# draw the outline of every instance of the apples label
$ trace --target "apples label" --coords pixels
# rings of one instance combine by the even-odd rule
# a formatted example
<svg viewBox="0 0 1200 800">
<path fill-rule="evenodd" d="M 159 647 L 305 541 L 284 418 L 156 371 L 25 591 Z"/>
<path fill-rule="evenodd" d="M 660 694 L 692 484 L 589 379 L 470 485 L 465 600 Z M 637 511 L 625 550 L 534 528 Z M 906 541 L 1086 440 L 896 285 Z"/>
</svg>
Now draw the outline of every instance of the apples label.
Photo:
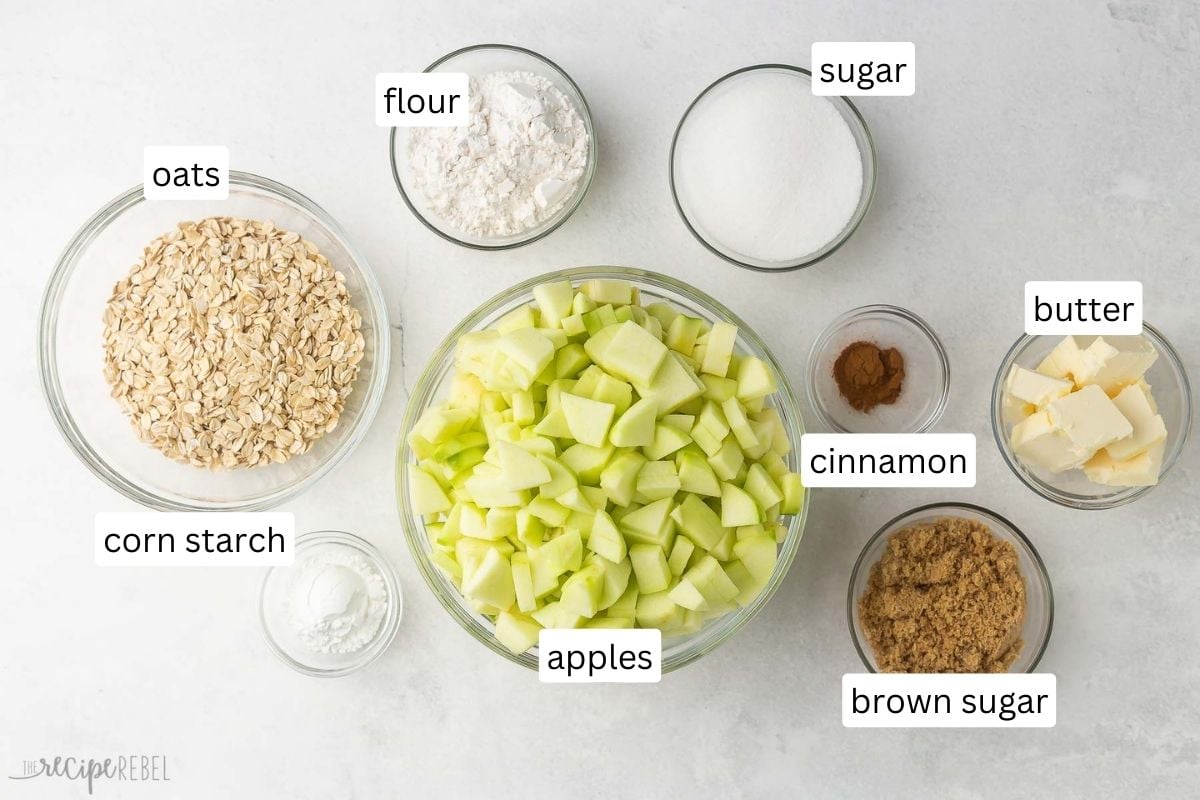
<svg viewBox="0 0 1200 800">
<path fill-rule="evenodd" d="M 935 674 L 861 673 L 844 675 L 842 682 L 842 721 L 845 728 L 978 728 L 989 727 L 1012 728 L 1050 728 L 1056 725 L 1056 676 L 1052 674 Z"/>
<path fill-rule="evenodd" d="M 800 447 L 802 484 L 809 487 L 868 487 L 891 488 L 940 487 L 971 488 L 976 484 L 976 442 L 974 434 L 802 434 Z"/>
<path fill-rule="evenodd" d="M 1025 284 L 1025 332 L 1029 335 L 1141 335 L 1143 326 L 1143 287 L 1141 281 L 1030 281 Z"/>
<path fill-rule="evenodd" d="M 626 629 L 595 628 L 591 629 L 541 629 L 539 636 L 539 680 L 544 683 L 655 683 L 661 680 L 661 632 L 657 629 Z"/>
<path fill-rule="evenodd" d="M 375 108 L 376 124 L 382 127 L 421 127 L 464 126 L 469 123 L 469 76 L 465 73 L 380 73 L 376 75 L 375 89 L 376 101 Z"/>
<path fill-rule="evenodd" d="M 149 145 L 144 148 L 143 171 L 143 195 L 147 201 L 179 199 L 222 200 L 229 198 L 229 149 L 224 146 L 191 146 Z"/>
<path fill-rule="evenodd" d="M 295 518 L 292 512 L 101 512 L 96 514 L 94 530 L 96 563 L 100 566 L 290 566 L 294 561 Z"/>
<path fill-rule="evenodd" d="M 811 47 L 812 85 L 813 94 L 819 96 L 912 96 L 915 91 L 915 45 L 911 42 L 814 42 Z"/>
</svg>

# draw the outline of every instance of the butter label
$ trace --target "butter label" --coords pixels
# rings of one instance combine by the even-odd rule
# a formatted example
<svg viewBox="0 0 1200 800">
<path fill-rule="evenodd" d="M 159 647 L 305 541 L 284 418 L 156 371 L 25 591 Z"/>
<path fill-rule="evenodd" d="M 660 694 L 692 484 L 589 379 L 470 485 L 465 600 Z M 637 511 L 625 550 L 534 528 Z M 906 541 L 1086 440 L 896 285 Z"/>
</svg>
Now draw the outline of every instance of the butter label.
<svg viewBox="0 0 1200 800">
<path fill-rule="evenodd" d="M 1141 335 L 1143 323 L 1143 287 L 1141 281 L 1030 281 L 1025 284 L 1025 332 L 1030 335 Z"/>
<path fill-rule="evenodd" d="M 1050 728 L 1056 726 L 1056 676 L 1051 674 L 918 674 L 875 673 L 844 675 L 842 683 L 842 721 L 845 728 Z"/>
<path fill-rule="evenodd" d="M 812 79 L 812 94 L 819 96 L 912 96 L 915 92 L 915 45 L 911 42 L 814 42 L 811 49 Z"/>
</svg>

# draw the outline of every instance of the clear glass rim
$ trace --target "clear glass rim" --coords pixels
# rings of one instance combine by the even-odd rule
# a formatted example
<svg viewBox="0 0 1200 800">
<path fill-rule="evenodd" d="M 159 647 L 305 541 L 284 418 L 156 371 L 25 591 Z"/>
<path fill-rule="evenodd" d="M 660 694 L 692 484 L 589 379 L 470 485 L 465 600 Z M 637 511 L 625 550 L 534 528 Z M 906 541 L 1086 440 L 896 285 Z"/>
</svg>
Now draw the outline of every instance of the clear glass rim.
<svg viewBox="0 0 1200 800">
<path fill-rule="evenodd" d="M 460 336 L 475 329 L 504 305 L 531 294 L 533 287 L 543 282 L 568 279 L 574 281 L 596 278 L 624 279 L 674 292 L 739 327 L 739 336 L 755 348 L 775 372 L 779 384 L 781 414 L 793 443 L 793 458 L 797 457 L 799 438 L 803 431 L 803 421 L 796 398 L 785 373 L 768 348 L 751 328 L 725 306 L 698 289 L 668 276 L 634 268 L 610 266 L 591 266 L 565 269 L 530 278 L 492 297 L 463 319 L 433 352 L 410 397 L 399 436 L 396 473 L 397 507 L 407 543 L 422 577 L 445 610 L 472 636 L 494 652 L 517 664 L 536 671 L 538 666 L 537 658 L 528 652 L 518 655 L 511 653 L 465 609 L 458 596 L 447 591 L 444 580 L 428 555 L 428 544 L 420 523 L 412 515 L 405 465 L 413 459 L 407 443 L 407 434 L 433 398 L 433 393 Z M 709 624 L 709 636 L 695 642 L 685 650 L 663 658 L 662 671 L 666 673 L 687 665 L 721 645 L 746 624 L 764 607 L 782 583 L 793 563 L 800 544 L 811 503 L 811 491 L 805 486 L 800 514 L 791 517 L 774 573 L 753 603 Z"/>
<path fill-rule="evenodd" d="M 44 291 L 39 315 L 38 346 L 38 364 L 44 398 L 57 427 L 69 447 L 92 473 L 121 494 L 147 507 L 162 511 L 255 511 L 272 507 L 304 491 L 331 471 L 355 450 L 365 436 L 381 404 L 390 366 L 390 339 L 387 307 L 380 286 L 364 255 L 352 242 L 345 231 L 326 211 L 304 195 L 276 181 L 251 173 L 229 170 L 230 187 L 240 186 L 276 195 L 298 207 L 332 232 L 349 254 L 362 276 L 376 344 L 376 358 L 364 390 L 366 398 L 355 428 L 329 457 L 305 478 L 268 494 L 237 502 L 191 502 L 163 496 L 142 488 L 109 465 L 92 447 L 80 430 L 63 397 L 55 351 L 61 298 L 82 254 L 107 227 L 131 207 L 145 201 L 142 186 L 138 184 L 107 203 L 80 227 L 61 254 Z"/>
<path fill-rule="evenodd" d="M 1126 487 L 1106 495 L 1089 496 L 1063 490 L 1037 478 L 1020 463 L 1010 445 L 1003 421 L 1003 390 L 1004 378 L 1021 353 L 1035 340 L 1041 337 L 1022 334 L 1010 348 L 1004 358 L 994 380 L 991 399 L 991 425 L 994 438 L 1004 461 L 1012 473 L 1027 487 L 1038 495 L 1059 505 L 1077 510 L 1098 511 L 1116 508 L 1138 500 L 1160 485 L 1176 464 L 1191 434 L 1194 402 L 1189 380 L 1182 360 L 1175 349 L 1160 331 L 1148 322 L 1143 322 L 1143 336 L 1149 338 L 1162 357 L 1166 358 L 1180 378 L 1181 397 L 1184 419 L 1183 427 L 1175 447 L 1165 455 L 1158 483 L 1150 486 Z"/>
<path fill-rule="evenodd" d="M 826 99 L 849 110 L 850 124 L 857 127 L 868 146 L 867 152 L 861 154 L 870 170 L 864 170 L 862 194 L 854 215 L 842 233 L 820 250 L 792 262 L 785 262 L 777 266 L 767 267 L 740 260 L 722 251 L 707 240 L 694 226 L 683 209 L 677 190 L 675 175 L 675 154 L 680 134 L 691 113 L 700 102 L 721 84 L 742 74 L 754 71 L 783 70 L 801 74 L 811 82 L 811 71 L 802 67 L 779 63 L 763 63 L 740 68 L 723 75 L 703 89 L 687 107 L 674 131 L 668 156 L 668 175 L 672 200 L 678 215 L 694 238 L 711 253 L 732 264 L 753 271 L 765 273 L 780 273 L 794 271 L 817 264 L 837 252 L 856 232 L 865 218 L 875 195 L 877 183 L 877 155 L 873 137 L 864 118 L 855 105 L 847 97 L 831 96 Z"/>
<path fill-rule="evenodd" d="M 952 516 L 954 511 L 966 511 L 980 515 L 998 523 L 1011 532 L 1028 553 L 1036 568 L 1037 578 L 1045 593 L 1047 618 L 1045 633 L 1038 645 L 1036 652 L 1025 672 L 1030 673 L 1034 672 L 1044 656 L 1053 632 L 1055 611 L 1055 605 L 1052 585 L 1044 562 L 1037 549 L 1024 532 L 1007 518 L 983 506 L 960 502 L 941 502 L 918 506 L 895 516 L 878 529 L 863 546 L 851 572 L 847 593 L 847 623 L 855 649 L 865 668 L 872 673 L 877 672 L 869 659 L 854 619 L 854 612 L 858 599 L 855 595 L 855 587 L 860 570 L 874 565 L 865 565 L 866 558 L 878 540 L 892 532 L 903 522 L 911 518 L 936 515 Z"/>
<path fill-rule="evenodd" d="M 486 50 L 500 50 L 514 52 L 532 57 L 544 63 L 560 76 L 578 95 L 581 105 L 579 111 L 589 136 L 588 164 L 582 179 L 582 184 L 576 191 L 575 197 L 558 212 L 549 226 L 540 231 L 535 227 L 530 235 L 511 242 L 488 244 L 464 240 L 438 227 L 419 210 L 405 189 L 397 159 L 396 127 L 389 130 L 389 161 L 394 181 L 403 201 L 412 214 L 428 229 L 443 239 L 466 248 L 481 251 L 504 251 L 528 245 L 551 234 L 572 217 L 583 201 L 591 186 L 596 170 L 598 150 L 595 131 L 589 105 L 583 92 L 570 75 L 551 59 L 533 50 L 515 45 L 496 43 L 482 43 L 457 49 L 438 58 L 423 71 L 432 72 L 445 62 L 467 53 Z"/>
<path fill-rule="evenodd" d="M 919 426 L 910 433 L 924 433 L 933 428 L 941 418 L 948 405 L 951 385 L 951 371 L 948 355 L 941 340 L 929 324 L 920 316 L 904 308 L 888 304 L 871 304 L 852 309 L 836 317 L 825 327 L 811 346 L 808 358 L 806 395 L 818 419 L 831 431 L 841 433 L 853 432 L 835 420 L 817 393 L 818 367 L 820 357 L 836 332 L 851 322 L 871 314 L 882 314 L 897 317 L 912 325 L 927 338 L 934 348 L 943 378 L 940 393 L 934 407 L 927 413 Z"/>
<path fill-rule="evenodd" d="M 359 658 L 340 667 L 329 669 L 311 667 L 291 657 L 272 637 L 266 617 L 266 594 L 270 579 L 276 570 L 288 568 L 270 567 L 265 571 L 259 585 L 258 598 L 258 614 L 260 631 L 269 648 L 279 660 L 298 672 L 314 677 L 339 677 L 359 671 L 375 661 L 389 648 L 397 633 L 403 614 L 403 598 L 401 585 L 395 569 L 381 551 L 367 540 L 353 533 L 337 530 L 324 530 L 305 533 L 295 537 L 294 547 L 297 558 L 306 549 L 323 544 L 338 544 L 356 549 L 369 558 L 379 570 L 388 588 L 389 598 L 388 612 L 375 639 L 359 653 Z"/>
</svg>

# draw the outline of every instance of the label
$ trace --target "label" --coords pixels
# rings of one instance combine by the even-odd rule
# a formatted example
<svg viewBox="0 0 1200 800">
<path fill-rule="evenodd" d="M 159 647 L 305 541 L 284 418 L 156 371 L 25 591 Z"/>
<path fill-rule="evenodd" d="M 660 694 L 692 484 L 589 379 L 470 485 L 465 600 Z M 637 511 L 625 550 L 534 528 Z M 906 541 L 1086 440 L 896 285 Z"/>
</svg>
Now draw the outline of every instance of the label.
<svg viewBox="0 0 1200 800">
<path fill-rule="evenodd" d="M 463 126 L 469 123 L 469 76 L 465 73 L 378 73 L 375 84 L 376 102 L 375 107 L 376 125 L 383 127 L 424 127 Z"/>
<path fill-rule="evenodd" d="M 143 194 L 146 200 L 184 199 L 223 200 L 229 197 L 229 149 L 224 146 L 180 146 L 152 145 L 144 147 L 143 184 Z"/>
<path fill-rule="evenodd" d="M 844 674 L 842 682 L 842 721 L 845 728 L 980 728 L 989 727 L 1012 728 L 1050 728 L 1056 725 L 1056 676 L 1051 674 Z"/>
<path fill-rule="evenodd" d="M 95 558 L 98 566 L 289 566 L 294 560 L 295 517 L 292 512 L 99 512 L 95 518 Z"/>
<path fill-rule="evenodd" d="M 828 434 L 802 434 L 800 449 L 802 482 L 809 487 L 869 487 L 892 488 L 942 487 L 971 488 L 976 484 L 976 440 L 973 434 L 926 433 L 918 434 Z"/>
<path fill-rule="evenodd" d="M 912 96 L 915 91 L 915 45 L 911 42 L 814 42 L 811 49 L 812 79 L 812 94 L 819 96 Z"/>
<path fill-rule="evenodd" d="M 658 683 L 661 678 L 661 631 L 654 629 L 541 629 L 539 636 L 539 680 L 544 683 Z"/>
<path fill-rule="evenodd" d="M 1143 326 L 1143 287 L 1141 281 L 1030 281 L 1025 284 L 1025 332 L 1030 335 L 1141 335 Z"/>
</svg>

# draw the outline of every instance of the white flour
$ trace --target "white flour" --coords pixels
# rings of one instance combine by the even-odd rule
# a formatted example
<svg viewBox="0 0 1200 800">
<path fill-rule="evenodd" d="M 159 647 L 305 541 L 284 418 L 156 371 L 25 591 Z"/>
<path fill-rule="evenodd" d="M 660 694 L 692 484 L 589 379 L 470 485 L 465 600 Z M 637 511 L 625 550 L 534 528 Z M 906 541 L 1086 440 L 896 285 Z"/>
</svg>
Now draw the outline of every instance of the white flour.
<svg viewBox="0 0 1200 800">
<path fill-rule="evenodd" d="M 692 110 L 677 143 L 675 179 L 680 202 L 695 227 L 706 237 L 740 254 L 770 261 L 786 262 L 816 252 L 840 234 L 857 208 L 863 184 L 862 163 L 857 143 L 848 125 L 829 100 L 812 94 L 808 83 L 785 74 L 748 73 L 716 89 Z"/>
<path fill-rule="evenodd" d="M 410 133 L 408 153 L 414 182 L 435 214 L 458 231 L 482 237 L 499 237 L 515 235 L 531 229 L 557 212 L 572 196 L 587 167 L 589 141 L 584 121 L 571 100 L 544 77 L 524 72 L 503 72 L 470 79 L 470 125 L 458 127 L 415 128 Z"/>
<path fill-rule="evenodd" d="M 312 651 L 327 654 L 344 654 L 357 652 L 373 640 L 388 611 L 388 593 L 383 577 L 369 560 L 351 550 L 340 547 L 323 547 L 301 556 L 290 572 L 288 591 L 288 622 L 298 639 Z"/>
</svg>

